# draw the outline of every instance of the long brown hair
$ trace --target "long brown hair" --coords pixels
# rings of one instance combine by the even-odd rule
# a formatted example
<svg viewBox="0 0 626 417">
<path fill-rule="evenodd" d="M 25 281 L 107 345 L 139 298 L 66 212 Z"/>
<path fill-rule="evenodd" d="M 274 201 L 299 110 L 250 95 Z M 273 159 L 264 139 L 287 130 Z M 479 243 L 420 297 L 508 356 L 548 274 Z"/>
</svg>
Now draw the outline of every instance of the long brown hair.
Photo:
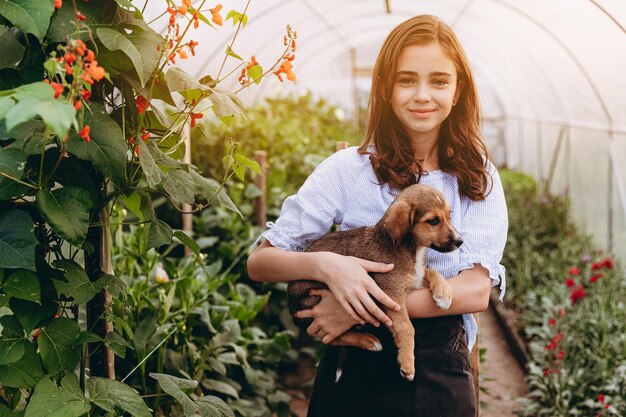
<svg viewBox="0 0 626 417">
<path fill-rule="evenodd" d="M 463 84 L 457 103 L 441 126 L 438 142 L 438 156 L 440 169 L 457 177 L 460 193 L 473 200 L 483 200 L 487 194 L 488 174 L 485 162 L 490 158 L 485 144 L 480 133 L 480 110 L 476 88 L 467 57 L 451 28 L 434 16 L 422 15 L 412 18 L 400 24 L 389 34 L 382 47 L 374 67 L 372 85 L 368 106 L 368 121 L 367 136 L 358 151 L 362 154 L 370 154 L 370 159 L 379 181 L 400 190 L 417 182 L 411 168 L 415 162 L 410 139 L 392 109 L 390 102 L 396 76 L 398 58 L 403 48 L 410 45 L 424 45 L 437 41 L 454 63 L 458 74 L 457 89 Z M 367 148 L 370 144 L 376 148 L 376 153 L 370 153 Z M 420 176 L 423 171 L 418 163 Z"/>
</svg>

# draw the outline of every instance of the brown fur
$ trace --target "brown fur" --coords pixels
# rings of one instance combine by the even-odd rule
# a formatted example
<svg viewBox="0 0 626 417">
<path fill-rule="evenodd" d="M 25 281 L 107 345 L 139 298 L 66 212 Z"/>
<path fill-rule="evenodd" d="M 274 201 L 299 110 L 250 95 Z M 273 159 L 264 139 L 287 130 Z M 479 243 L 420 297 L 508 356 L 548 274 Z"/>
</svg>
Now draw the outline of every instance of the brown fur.
<svg viewBox="0 0 626 417">
<path fill-rule="evenodd" d="M 378 262 L 395 264 L 394 269 L 387 273 L 370 273 L 376 284 L 403 308 L 397 312 L 381 306 L 394 324 L 390 329 L 398 349 L 398 360 L 402 376 L 411 381 L 415 374 L 414 361 L 414 330 L 409 318 L 405 304 L 407 293 L 417 285 L 429 287 L 437 304 L 442 308 L 447 309 L 451 302 L 452 294 L 449 285 L 441 275 L 433 270 L 425 269 L 423 276 L 416 276 L 416 259 L 418 251 L 424 248 L 431 248 L 444 252 L 456 250 L 462 243 L 458 233 L 451 224 L 449 207 L 443 195 L 435 189 L 422 185 L 412 185 L 402 191 L 390 206 L 380 221 L 373 226 L 331 233 L 320 238 L 309 247 L 306 251 L 328 251 Z M 312 296 L 308 293 L 314 289 L 329 289 L 326 285 L 317 281 L 300 280 L 291 282 L 288 287 L 290 313 L 294 315 L 298 311 L 310 309 L 320 302 L 320 296 Z M 380 342 L 373 335 L 366 333 L 358 333 L 351 330 L 334 340 L 331 344 L 357 346 L 365 349 L 380 350 Z M 297 324 L 309 326 L 313 319 L 293 319 Z M 439 219 L 438 225 L 428 224 L 434 219 Z M 425 260 L 421 259 L 417 260 L 423 264 Z"/>
</svg>

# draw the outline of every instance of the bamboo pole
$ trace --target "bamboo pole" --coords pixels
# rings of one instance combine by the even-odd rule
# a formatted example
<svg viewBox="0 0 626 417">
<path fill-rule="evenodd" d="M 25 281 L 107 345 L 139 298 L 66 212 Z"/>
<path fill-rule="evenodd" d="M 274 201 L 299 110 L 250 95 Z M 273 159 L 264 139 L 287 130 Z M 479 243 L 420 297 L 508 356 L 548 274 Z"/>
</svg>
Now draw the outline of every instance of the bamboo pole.
<svg viewBox="0 0 626 417">
<path fill-rule="evenodd" d="M 480 386 L 479 375 L 480 353 L 479 337 L 480 332 L 478 332 L 477 337 L 470 356 L 470 362 L 472 370 L 476 399 L 476 403 L 477 417 L 480 417 L 481 412 L 480 407 Z M 479 329 L 479 313 L 473 314 Z"/>
<path fill-rule="evenodd" d="M 263 175 L 255 175 L 255 184 L 260 191 L 261 195 L 256 199 L 255 224 L 260 227 L 264 228 L 267 220 L 266 181 L 267 171 L 266 167 L 267 155 L 267 151 L 258 150 L 254 152 L 254 159 L 259 165 L 263 174 Z"/>
<path fill-rule="evenodd" d="M 182 229 L 185 234 L 191 236 L 193 232 L 193 218 L 191 213 L 192 207 L 190 204 L 185 203 L 182 207 L 184 212 L 186 212 L 182 214 Z M 185 149 L 184 162 L 187 164 L 191 164 L 191 141 L 190 126 L 185 124 L 181 132 L 184 137 Z M 191 249 L 184 245 L 184 255 L 187 256 L 191 255 Z"/>
</svg>

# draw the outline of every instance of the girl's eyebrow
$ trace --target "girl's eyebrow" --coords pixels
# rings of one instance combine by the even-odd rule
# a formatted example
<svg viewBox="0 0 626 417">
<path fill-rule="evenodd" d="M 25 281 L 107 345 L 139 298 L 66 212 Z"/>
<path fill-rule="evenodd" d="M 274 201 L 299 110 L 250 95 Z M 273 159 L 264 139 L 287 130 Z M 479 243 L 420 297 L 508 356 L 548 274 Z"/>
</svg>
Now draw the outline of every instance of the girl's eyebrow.
<svg viewBox="0 0 626 417">
<path fill-rule="evenodd" d="M 429 74 L 431 76 L 447 76 L 452 77 L 452 73 L 442 72 L 437 71 Z M 417 73 L 413 71 L 399 71 L 395 74 L 399 75 L 403 75 L 418 76 L 418 73 Z"/>
</svg>

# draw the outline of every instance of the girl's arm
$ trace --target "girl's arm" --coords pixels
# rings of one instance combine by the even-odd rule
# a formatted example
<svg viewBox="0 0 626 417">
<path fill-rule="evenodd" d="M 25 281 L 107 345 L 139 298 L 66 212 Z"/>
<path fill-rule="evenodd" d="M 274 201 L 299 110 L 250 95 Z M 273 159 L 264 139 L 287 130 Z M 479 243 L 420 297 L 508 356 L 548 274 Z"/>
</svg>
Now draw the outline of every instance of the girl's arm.
<svg viewBox="0 0 626 417">
<path fill-rule="evenodd" d="M 392 309 L 399 310 L 400 306 L 379 288 L 367 272 L 387 272 L 393 269 L 393 265 L 369 261 L 353 257 L 342 256 L 331 252 L 290 252 L 272 246 L 268 241 L 264 241 L 250 256 L 247 263 L 249 277 L 256 281 L 276 282 L 306 279 L 324 282 L 335 295 L 338 305 L 348 313 L 347 317 L 354 321 L 362 324 L 367 321 L 377 326 L 382 322 L 391 326 L 391 319 L 377 306 L 372 297 Z"/>
<path fill-rule="evenodd" d="M 453 300 L 449 310 L 443 310 L 436 306 L 432 298 L 432 294 L 428 288 L 424 288 L 413 290 L 408 294 L 406 303 L 409 316 L 413 318 L 423 318 L 439 316 L 481 312 L 487 309 L 492 283 L 487 270 L 479 264 L 475 264 L 474 268 L 461 271 L 457 276 L 451 278 L 447 281 L 451 286 L 453 294 Z M 307 330 L 307 334 L 319 336 L 323 343 L 329 343 L 356 324 L 358 323 L 346 314 L 331 292 L 322 290 L 323 291 L 313 291 L 312 294 L 321 295 L 323 300 L 311 310 L 301 311 L 295 315 L 300 318 L 312 317 L 314 320 Z"/>
</svg>

